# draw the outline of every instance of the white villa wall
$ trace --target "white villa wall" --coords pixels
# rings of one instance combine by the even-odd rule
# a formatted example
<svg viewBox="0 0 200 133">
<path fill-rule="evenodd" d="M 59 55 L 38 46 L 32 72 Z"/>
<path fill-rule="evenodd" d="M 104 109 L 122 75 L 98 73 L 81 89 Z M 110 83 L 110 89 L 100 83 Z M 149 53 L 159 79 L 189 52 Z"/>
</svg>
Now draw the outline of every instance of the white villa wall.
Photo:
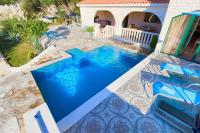
<svg viewBox="0 0 200 133">
<path fill-rule="evenodd" d="M 102 10 L 110 11 L 113 15 L 115 19 L 116 34 L 119 35 L 120 35 L 120 30 L 122 26 L 122 23 L 125 17 L 131 12 L 149 12 L 153 13 L 159 17 L 162 24 L 164 21 L 165 16 L 168 6 L 168 4 L 121 4 L 117 5 L 119 4 L 112 5 L 114 4 L 108 5 L 105 4 L 101 5 L 77 5 L 80 7 L 81 15 L 82 26 L 89 25 L 93 25 L 94 23 L 94 18 L 97 11 Z"/>
<path fill-rule="evenodd" d="M 145 25 L 154 27 L 157 33 L 159 33 L 161 29 L 161 24 L 156 23 L 152 23 L 144 22 L 145 14 L 146 13 L 137 12 L 133 12 L 135 13 L 130 13 L 128 23 L 128 25 L 133 24 L 137 25 L 138 26 L 144 26 Z"/>
<path fill-rule="evenodd" d="M 159 41 L 156 48 L 157 51 L 160 51 L 162 47 L 163 42 L 165 37 L 171 21 L 172 17 L 176 16 L 184 12 L 188 12 L 198 10 L 200 10 L 200 0 L 171 0 L 169 4 L 169 5 L 163 25 L 161 31 L 159 38 Z M 174 30 L 176 30 L 175 28 Z"/>
</svg>

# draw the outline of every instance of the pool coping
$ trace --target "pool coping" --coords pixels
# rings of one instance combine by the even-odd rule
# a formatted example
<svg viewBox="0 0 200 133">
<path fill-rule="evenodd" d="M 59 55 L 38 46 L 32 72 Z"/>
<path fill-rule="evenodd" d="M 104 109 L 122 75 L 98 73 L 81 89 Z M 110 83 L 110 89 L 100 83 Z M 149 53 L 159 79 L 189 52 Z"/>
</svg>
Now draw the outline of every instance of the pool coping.
<svg viewBox="0 0 200 133">
<path fill-rule="evenodd" d="M 48 131 L 50 132 L 48 133 L 60 133 L 60 132 L 56 124 L 46 103 L 44 103 L 39 106 L 29 111 L 24 114 L 23 115 L 25 125 L 25 129 L 27 133 L 40 133 L 41 131 L 41 130 L 36 119 L 35 118 L 36 113 L 40 111 L 40 112 L 42 116 L 43 121 L 44 121 Z"/>
</svg>

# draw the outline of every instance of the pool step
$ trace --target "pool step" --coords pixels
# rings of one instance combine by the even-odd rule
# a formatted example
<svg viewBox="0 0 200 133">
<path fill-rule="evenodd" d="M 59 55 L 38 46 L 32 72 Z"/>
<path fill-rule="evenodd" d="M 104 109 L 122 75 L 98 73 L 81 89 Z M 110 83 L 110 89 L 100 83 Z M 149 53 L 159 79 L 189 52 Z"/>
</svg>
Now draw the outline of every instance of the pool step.
<svg viewBox="0 0 200 133">
<path fill-rule="evenodd" d="M 66 53 L 70 54 L 72 57 L 74 61 L 73 62 L 73 63 L 76 67 L 81 68 L 86 66 L 90 64 L 90 60 L 89 62 L 87 54 L 83 51 L 77 48 L 72 48 L 74 49 L 67 50 Z"/>
<path fill-rule="evenodd" d="M 81 68 L 86 66 L 90 64 L 90 61 L 87 59 L 83 58 L 79 60 L 74 60 L 73 64 L 74 64 L 75 67 Z"/>
<path fill-rule="evenodd" d="M 80 59 L 86 56 L 86 53 L 83 51 L 77 48 L 72 48 L 74 49 L 67 50 L 66 53 L 70 54 L 73 58 L 74 59 Z"/>
</svg>

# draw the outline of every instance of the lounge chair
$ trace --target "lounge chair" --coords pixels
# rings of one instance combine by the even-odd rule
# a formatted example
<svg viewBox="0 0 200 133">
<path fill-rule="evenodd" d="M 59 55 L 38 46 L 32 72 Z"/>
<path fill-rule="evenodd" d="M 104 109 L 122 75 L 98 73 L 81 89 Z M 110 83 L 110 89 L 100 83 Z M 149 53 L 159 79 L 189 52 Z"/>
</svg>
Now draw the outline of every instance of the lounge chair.
<svg viewBox="0 0 200 133">
<path fill-rule="evenodd" d="M 163 63 L 160 65 L 160 69 L 163 70 L 165 70 L 169 72 L 170 73 L 172 73 L 181 75 L 185 77 L 192 77 L 198 79 L 200 79 L 200 70 L 196 70 L 185 67 L 184 67 L 177 65 L 167 63 Z"/>
<path fill-rule="evenodd" d="M 60 35 L 55 31 L 48 31 L 44 33 L 43 32 L 43 37 L 39 40 L 41 41 L 47 38 L 47 42 L 44 42 L 46 43 L 42 45 L 44 49 L 50 46 L 51 45 L 57 46 L 53 44 L 55 43 L 54 42 L 55 40 L 64 39 L 64 37 Z"/>
<path fill-rule="evenodd" d="M 64 37 L 59 35 L 56 31 L 49 31 L 45 33 L 44 34 L 51 40 L 63 39 Z"/>
<path fill-rule="evenodd" d="M 187 88 L 184 88 L 177 86 L 164 83 L 158 81 L 153 84 L 153 95 L 164 95 L 164 96 L 172 98 L 178 100 L 183 101 L 190 104 L 196 105 L 200 105 L 200 91 Z M 200 83 L 199 85 L 197 84 L 193 84 L 200 87 Z"/>
<path fill-rule="evenodd" d="M 193 105 L 184 103 L 171 98 L 159 95 L 155 100 L 153 106 L 154 111 L 155 115 L 159 117 L 163 120 L 170 124 L 172 126 L 182 131 L 182 132 L 186 132 L 190 133 L 195 132 L 199 132 L 200 122 L 199 124 L 200 113 L 198 109 L 194 106 Z"/>
</svg>

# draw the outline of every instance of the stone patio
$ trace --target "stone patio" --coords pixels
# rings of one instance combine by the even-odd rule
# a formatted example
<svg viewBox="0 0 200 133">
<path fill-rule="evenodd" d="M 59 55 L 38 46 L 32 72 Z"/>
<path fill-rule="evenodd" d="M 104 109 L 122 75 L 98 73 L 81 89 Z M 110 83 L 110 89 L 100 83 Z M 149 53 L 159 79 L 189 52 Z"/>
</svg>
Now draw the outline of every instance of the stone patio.
<svg viewBox="0 0 200 133">
<path fill-rule="evenodd" d="M 87 132 L 87 133 L 94 132 L 117 132 L 121 133 L 138 132 L 179 132 L 155 116 L 151 108 L 151 104 L 154 98 L 152 96 L 152 82 L 159 78 L 162 80 L 159 76 L 165 75 L 167 74 L 159 71 L 159 64 L 162 62 L 173 62 L 182 65 L 186 65 L 190 64 L 190 67 L 200 69 L 200 66 L 177 58 L 158 54 L 152 58 L 150 64 L 146 65 L 143 71 L 134 76 L 121 87 L 113 94 L 106 99 L 99 105 L 84 117 L 76 124 L 73 127 L 66 131 L 66 133 Z M 30 62 L 20 68 L 4 67 L 6 65 L 3 61 L 4 66 L 0 66 L 1 70 L 6 70 L 0 72 L 0 133 L 12 133 L 25 132 L 22 114 L 38 106 L 44 102 L 39 90 L 32 76 L 30 71 L 35 69 L 69 57 L 64 51 L 68 49 L 76 47 L 86 51 L 105 44 L 109 44 L 121 47 L 136 52 L 140 51 L 148 56 L 148 51 L 126 44 L 106 39 L 95 39 L 89 38 L 79 27 L 73 26 L 69 29 L 69 34 L 65 34 L 66 38 L 64 39 L 53 42 L 56 46 L 46 50 L 42 54 L 35 58 Z M 54 27 L 55 29 L 60 27 Z M 184 82 L 188 84 L 190 83 Z"/>
<path fill-rule="evenodd" d="M 31 73 L 19 73 L 9 78 L 8 79 L 1 83 L 0 90 L 0 130 L 2 133 L 11 132 L 18 132 L 23 131 L 24 124 L 23 121 L 23 113 L 34 108 L 38 106 L 44 102 L 39 90 L 38 89 L 34 81 L 33 81 Z M 11 122 L 12 120 L 12 124 L 8 124 Z"/>
<path fill-rule="evenodd" d="M 65 37 L 65 39 L 58 40 L 51 42 L 57 47 L 52 47 L 47 49 L 42 53 L 26 64 L 20 67 L 11 67 L 4 61 L 3 56 L 0 60 L 0 70 L 4 70 L 0 72 L 0 133 L 12 133 L 25 132 L 24 126 L 24 122 L 22 117 L 24 113 L 44 103 L 44 101 L 38 88 L 32 76 L 30 71 L 38 68 L 55 62 L 69 57 L 71 57 L 63 51 L 76 47 L 86 51 L 105 44 L 117 45 L 123 47 L 127 44 L 118 43 L 105 39 L 97 39 L 89 38 L 79 26 L 72 26 L 66 31 L 60 31 Z M 131 49 L 136 52 L 138 48 L 132 47 L 127 49 Z M 59 27 L 52 27 L 52 29 L 59 29 Z M 65 33 L 69 32 L 69 34 Z"/>
</svg>

